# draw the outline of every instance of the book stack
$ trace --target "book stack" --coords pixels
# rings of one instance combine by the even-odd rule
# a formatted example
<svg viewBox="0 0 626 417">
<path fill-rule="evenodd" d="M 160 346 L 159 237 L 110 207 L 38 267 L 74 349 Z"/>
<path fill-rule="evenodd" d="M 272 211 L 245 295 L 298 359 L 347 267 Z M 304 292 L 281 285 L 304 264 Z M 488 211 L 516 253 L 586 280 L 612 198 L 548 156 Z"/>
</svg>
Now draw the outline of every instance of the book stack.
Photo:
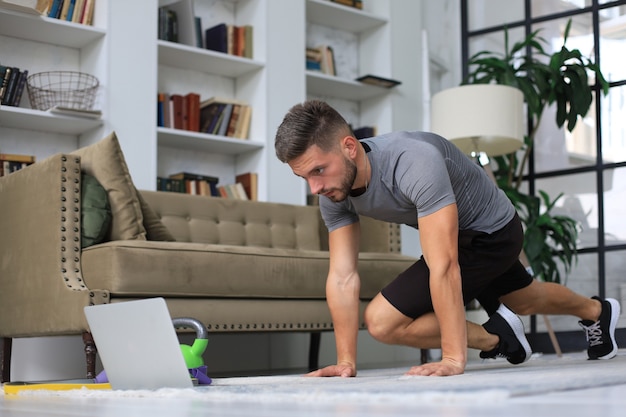
<svg viewBox="0 0 626 417">
<path fill-rule="evenodd" d="M 317 47 L 306 47 L 306 66 L 307 70 L 320 71 L 325 74 L 332 75 L 336 75 L 335 61 L 333 48 L 328 45 L 321 45 Z"/>
<path fill-rule="evenodd" d="M 0 176 L 4 176 L 14 172 L 34 163 L 35 161 L 35 156 L 31 155 L 11 154 L 0 153 Z"/>
<path fill-rule="evenodd" d="M 252 108 L 246 102 L 227 98 L 217 97 L 212 97 L 200 103 L 200 132 L 229 137 L 241 139 L 247 139 L 249 135 Z"/>
<path fill-rule="evenodd" d="M 240 26 L 221 23 L 205 30 L 205 48 L 210 50 L 248 58 L 253 58 L 253 27 L 249 25 Z"/>
<path fill-rule="evenodd" d="M 54 18 L 70 22 L 88 25 L 92 25 L 95 5 L 95 0 L 48 0 L 48 5 L 43 14 L 50 18 Z M 21 0 L 23 3 L 27 3 L 27 0 Z M 17 0 L 9 0 L 14 2 Z"/>
<path fill-rule="evenodd" d="M 17 67 L 6 66 L 0 65 L 0 105 L 19 107 L 26 84 L 28 75 L 28 70 L 21 70 Z"/>
<path fill-rule="evenodd" d="M 222 198 L 236 199 L 241 200 L 249 200 L 248 196 L 246 192 L 241 183 L 237 182 L 237 183 L 218 186 L 218 190 Z"/>
<path fill-rule="evenodd" d="M 177 192 L 195 195 L 212 196 L 220 196 L 217 186 L 219 180 L 217 177 L 187 172 L 182 172 L 173 174 L 168 177 L 157 177 L 157 190 L 160 191 Z"/>
<path fill-rule="evenodd" d="M 195 16 L 193 0 L 181 0 L 159 7 L 158 12 L 158 39 L 202 48 L 202 26 L 201 17 Z"/>
<path fill-rule="evenodd" d="M 236 183 L 241 184 L 249 200 L 258 201 L 258 173 L 248 172 L 237 175 L 235 178 Z"/>
<path fill-rule="evenodd" d="M 157 126 L 199 132 L 200 130 L 200 95 L 194 92 L 190 92 L 186 94 L 172 94 L 160 92 L 157 98 Z"/>
<path fill-rule="evenodd" d="M 362 0 L 330 0 L 333 2 L 347 6 L 353 7 L 359 9 L 363 9 Z"/>
</svg>

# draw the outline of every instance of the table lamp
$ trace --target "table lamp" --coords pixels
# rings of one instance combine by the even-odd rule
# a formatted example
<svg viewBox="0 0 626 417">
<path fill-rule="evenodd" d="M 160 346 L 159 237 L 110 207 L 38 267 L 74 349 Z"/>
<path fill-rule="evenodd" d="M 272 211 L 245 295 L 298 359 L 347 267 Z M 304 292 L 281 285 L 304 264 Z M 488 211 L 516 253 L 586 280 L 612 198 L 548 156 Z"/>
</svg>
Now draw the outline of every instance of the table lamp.
<svg viewBox="0 0 626 417">
<path fill-rule="evenodd" d="M 465 153 L 478 158 L 481 152 L 492 157 L 514 152 L 523 146 L 524 130 L 524 101 L 522 92 L 516 88 L 508 86 L 493 84 L 473 84 L 453 88 L 442 91 L 433 96 L 431 114 L 431 131 L 442 136 L 451 141 Z"/>
</svg>

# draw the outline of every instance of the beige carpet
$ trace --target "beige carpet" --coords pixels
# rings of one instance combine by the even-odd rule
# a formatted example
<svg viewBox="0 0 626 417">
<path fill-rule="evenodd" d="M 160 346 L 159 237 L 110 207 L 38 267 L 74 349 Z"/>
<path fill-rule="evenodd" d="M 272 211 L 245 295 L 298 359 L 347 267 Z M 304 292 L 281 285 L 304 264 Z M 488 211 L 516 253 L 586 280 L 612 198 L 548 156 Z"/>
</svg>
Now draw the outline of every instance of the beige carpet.
<svg viewBox="0 0 626 417">
<path fill-rule="evenodd" d="M 124 397 L 147 398 L 185 398 L 212 403 L 247 402 L 276 403 L 284 402 L 311 403 L 336 403 L 357 402 L 361 404 L 400 401 L 404 404 L 437 402 L 492 403 L 512 397 L 586 388 L 626 384 L 626 351 L 620 351 L 616 358 L 606 361 L 588 361 L 584 353 L 567 354 L 560 358 L 553 355 L 535 355 L 525 364 L 514 366 L 502 359 L 471 363 L 463 375 L 442 378 L 405 376 L 406 368 L 361 371 L 357 378 L 309 378 L 297 375 L 221 378 L 215 378 L 212 385 L 190 389 L 162 389 L 154 391 L 98 391 L 92 390 L 54 391 L 24 391 L 19 395 L 77 397 L 116 398 Z"/>
</svg>

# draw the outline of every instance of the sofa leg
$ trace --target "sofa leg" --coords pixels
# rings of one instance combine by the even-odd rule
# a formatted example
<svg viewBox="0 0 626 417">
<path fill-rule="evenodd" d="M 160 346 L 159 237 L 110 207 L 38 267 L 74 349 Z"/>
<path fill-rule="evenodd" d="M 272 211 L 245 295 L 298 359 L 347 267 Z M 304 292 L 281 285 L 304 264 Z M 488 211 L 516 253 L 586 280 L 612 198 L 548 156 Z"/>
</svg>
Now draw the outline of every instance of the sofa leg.
<svg viewBox="0 0 626 417">
<path fill-rule="evenodd" d="M 308 364 L 309 371 L 313 371 L 319 369 L 319 355 L 321 340 L 321 332 L 311 332 L 310 336 L 309 359 Z"/>
<path fill-rule="evenodd" d="M 89 332 L 83 332 L 82 336 L 84 345 L 84 349 L 86 357 L 87 372 L 86 376 L 89 380 L 96 377 L 96 357 L 97 351 L 96 346 L 91 333 Z"/>
<path fill-rule="evenodd" d="M 421 364 L 424 364 L 428 362 L 428 353 L 429 353 L 428 349 L 420 349 L 420 360 Z"/>
<path fill-rule="evenodd" d="M 0 353 L 1 380 L 0 383 L 9 382 L 11 375 L 11 367 L 12 345 L 12 338 L 8 337 L 2 337 L 2 345 Z"/>
</svg>

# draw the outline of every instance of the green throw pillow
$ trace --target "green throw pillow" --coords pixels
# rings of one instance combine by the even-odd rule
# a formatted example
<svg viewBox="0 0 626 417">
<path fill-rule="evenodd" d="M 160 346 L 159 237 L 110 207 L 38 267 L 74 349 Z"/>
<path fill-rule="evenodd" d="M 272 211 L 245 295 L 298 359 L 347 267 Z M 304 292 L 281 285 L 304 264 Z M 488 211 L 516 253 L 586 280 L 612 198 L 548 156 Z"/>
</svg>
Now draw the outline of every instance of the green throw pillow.
<svg viewBox="0 0 626 417">
<path fill-rule="evenodd" d="M 81 187 L 81 247 L 84 248 L 103 242 L 108 238 L 110 232 L 112 215 L 111 208 L 106 190 L 93 176 L 83 173 L 81 177 L 82 186 Z"/>
</svg>

